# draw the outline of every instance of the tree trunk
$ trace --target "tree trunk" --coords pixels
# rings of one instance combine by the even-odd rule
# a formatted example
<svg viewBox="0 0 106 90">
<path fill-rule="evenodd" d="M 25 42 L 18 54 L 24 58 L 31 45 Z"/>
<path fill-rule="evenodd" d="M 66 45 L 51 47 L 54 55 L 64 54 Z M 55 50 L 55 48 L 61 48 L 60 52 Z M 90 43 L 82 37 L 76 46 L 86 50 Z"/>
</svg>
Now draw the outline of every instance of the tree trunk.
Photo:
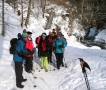
<svg viewBox="0 0 106 90">
<path fill-rule="evenodd" d="M 34 8 L 35 7 L 34 2 L 36 0 L 32 0 L 32 8 Z"/>
<path fill-rule="evenodd" d="M 28 11 L 27 10 L 27 15 L 25 23 L 26 28 L 29 23 L 29 21 L 31 10 L 31 6 L 32 0 L 29 0 Z"/>
<path fill-rule="evenodd" d="M 84 0 L 82 0 L 82 4 L 81 13 L 82 17 L 81 18 L 81 23 L 83 26 L 83 12 Z M 81 35 L 81 30 L 79 30 L 79 41 L 80 43 Z"/>
<path fill-rule="evenodd" d="M 23 21 L 24 23 L 23 18 L 23 1 L 21 0 L 21 27 L 23 27 Z"/>
<path fill-rule="evenodd" d="M 46 0 L 41 0 L 41 6 L 43 14 L 43 19 L 44 17 L 45 10 L 46 4 Z"/>
<path fill-rule="evenodd" d="M 4 25 L 4 0 L 2 0 L 2 36 L 5 36 L 5 32 Z"/>
</svg>

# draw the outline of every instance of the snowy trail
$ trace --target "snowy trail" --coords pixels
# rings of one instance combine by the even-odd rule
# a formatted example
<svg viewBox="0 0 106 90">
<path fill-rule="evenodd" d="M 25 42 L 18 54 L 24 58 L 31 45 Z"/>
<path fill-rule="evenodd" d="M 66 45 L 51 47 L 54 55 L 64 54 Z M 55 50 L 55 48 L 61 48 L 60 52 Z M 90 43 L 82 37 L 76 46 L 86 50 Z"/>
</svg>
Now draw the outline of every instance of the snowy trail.
<svg viewBox="0 0 106 90">
<path fill-rule="evenodd" d="M 97 49 L 97 50 L 87 48 L 87 47 L 83 49 L 71 46 L 70 46 L 66 47 L 66 48 L 64 57 L 68 67 L 69 68 L 61 67 L 61 69 L 59 70 L 56 69 L 54 72 L 52 69 L 54 69 L 53 64 L 50 65 L 51 71 L 45 72 L 44 69 L 40 69 L 40 64 L 39 59 L 38 57 L 34 58 L 34 64 L 35 62 L 34 68 L 35 70 L 34 75 L 37 76 L 37 80 L 36 78 L 35 81 L 32 74 L 29 74 L 24 71 L 23 72 L 24 77 L 27 78 L 27 81 L 22 83 L 25 87 L 22 89 L 16 88 L 15 83 L 15 76 L 14 71 L 13 64 L 10 59 L 8 61 L 5 57 L 0 59 L 2 60 L 0 62 L 1 68 L 0 72 L 2 74 L 0 78 L 0 90 L 45 90 L 43 89 L 48 90 L 87 90 L 84 78 L 82 73 L 80 64 L 78 59 L 79 57 L 84 59 L 90 66 L 92 71 L 91 71 L 90 75 L 88 70 L 87 69 L 88 78 L 91 90 L 106 90 L 106 56 L 106 51 L 104 50 Z M 38 85 L 37 86 L 35 89 L 34 85 Z M 8 57 L 13 57 L 8 55 Z M 4 71 L 6 72 L 4 73 L 2 73 Z M 35 68 L 37 67 L 38 69 Z M 41 70 L 40 72 L 38 71 Z M 7 68 L 8 66 L 8 70 Z"/>
</svg>

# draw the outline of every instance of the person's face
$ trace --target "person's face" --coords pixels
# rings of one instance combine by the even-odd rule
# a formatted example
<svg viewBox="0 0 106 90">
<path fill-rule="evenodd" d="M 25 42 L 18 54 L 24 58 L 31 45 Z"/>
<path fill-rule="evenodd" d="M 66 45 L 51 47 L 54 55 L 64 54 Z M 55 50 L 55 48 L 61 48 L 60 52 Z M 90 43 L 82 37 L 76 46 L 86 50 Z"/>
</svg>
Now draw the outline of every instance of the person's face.
<svg viewBox="0 0 106 90">
<path fill-rule="evenodd" d="M 60 38 L 59 34 L 58 36 L 57 34 L 57 38 Z"/>
<path fill-rule="evenodd" d="M 45 40 L 46 36 L 42 36 L 43 40 Z"/>
<path fill-rule="evenodd" d="M 28 34 L 29 39 L 32 35 L 33 34 Z"/>
<path fill-rule="evenodd" d="M 26 37 L 22 39 L 24 39 L 26 42 L 27 38 L 28 37 Z"/>
</svg>

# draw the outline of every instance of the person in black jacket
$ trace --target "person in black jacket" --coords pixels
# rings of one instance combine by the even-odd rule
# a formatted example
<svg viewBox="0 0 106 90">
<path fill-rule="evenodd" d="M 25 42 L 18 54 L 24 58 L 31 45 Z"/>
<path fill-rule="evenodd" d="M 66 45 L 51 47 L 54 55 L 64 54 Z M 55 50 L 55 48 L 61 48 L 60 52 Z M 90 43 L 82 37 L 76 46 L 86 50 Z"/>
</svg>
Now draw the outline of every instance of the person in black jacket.
<svg viewBox="0 0 106 90">
<path fill-rule="evenodd" d="M 49 46 L 46 33 L 42 33 L 42 36 L 40 40 L 39 45 L 38 47 L 40 51 L 39 55 L 41 59 L 41 69 L 45 68 L 46 73 L 47 72 L 49 67 L 48 64 L 48 58 Z"/>
</svg>

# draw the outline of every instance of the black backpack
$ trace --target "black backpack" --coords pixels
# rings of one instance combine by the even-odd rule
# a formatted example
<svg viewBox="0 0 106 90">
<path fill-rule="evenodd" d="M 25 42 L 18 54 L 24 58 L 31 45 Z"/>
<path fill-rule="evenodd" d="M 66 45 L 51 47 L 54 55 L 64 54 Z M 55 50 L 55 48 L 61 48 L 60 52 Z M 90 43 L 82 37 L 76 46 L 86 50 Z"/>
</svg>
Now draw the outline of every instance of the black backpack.
<svg viewBox="0 0 106 90">
<path fill-rule="evenodd" d="M 9 50 L 10 54 L 16 54 L 16 48 L 18 40 L 17 38 L 12 38 L 10 41 L 10 45 L 11 45 Z"/>
</svg>

